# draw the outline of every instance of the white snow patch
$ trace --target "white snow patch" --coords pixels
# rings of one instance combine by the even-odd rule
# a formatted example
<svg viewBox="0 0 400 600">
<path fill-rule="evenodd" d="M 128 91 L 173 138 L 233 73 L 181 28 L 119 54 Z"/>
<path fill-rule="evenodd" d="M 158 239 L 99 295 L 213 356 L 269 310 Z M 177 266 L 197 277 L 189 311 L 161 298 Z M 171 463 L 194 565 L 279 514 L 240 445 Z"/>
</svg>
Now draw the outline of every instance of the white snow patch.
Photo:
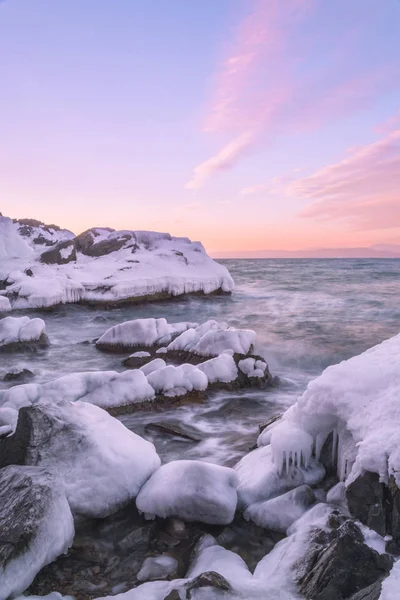
<svg viewBox="0 0 400 600">
<path fill-rule="evenodd" d="M 164 579 L 170 576 L 175 575 L 178 569 L 178 561 L 170 555 L 163 554 L 158 556 L 146 558 L 140 570 L 137 575 L 137 579 L 142 582 L 150 580 Z"/>
<path fill-rule="evenodd" d="M 232 469 L 200 461 L 180 460 L 163 465 L 149 480 L 140 491 L 137 497 L 136 502 L 138 509 L 149 518 L 156 516 L 163 518 L 176 517 L 188 522 L 200 521 L 211 524 L 228 524 L 233 520 L 237 503 L 237 476 Z"/>
<path fill-rule="evenodd" d="M 178 366 L 169 365 L 152 372 L 148 375 L 148 382 L 157 393 L 162 393 L 168 396 L 178 396 L 194 390 L 203 391 L 207 389 L 208 385 L 208 380 L 206 375 L 196 367 L 190 364 L 185 364 Z"/>
<path fill-rule="evenodd" d="M 264 377 L 266 368 L 267 368 L 267 364 L 264 361 L 258 360 L 250 357 L 239 361 L 238 365 L 240 370 L 249 377 Z"/>
<path fill-rule="evenodd" d="M 24 342 L 37 341 L 45 331 L 45 322 L 39 318 L 30 319 L 29 317 L 24 317 L 16 318 L 9 316 L 0 320 L 0 346 L 18 342 Z"/>
<path fill-rule="evenodd" d="M 61 248 L 59 252 L 62 259 L 66 260 L 67 259 L 70 257 L 74 250 L 74 244 L 71 243 L 71 245 L 69 245 L 63 248 Z"/>
<path fill-rule="evenodd" d="M 156 358 L 140 368 L 140 372 L 141 371 L 147 376 L 155 371 L 165 368 L 167 366 L 165 361 L 164 360 L 160 358 Z"/>
<path fill-rule="evenodd" d="M 9 300 L 7 297 L 0 295 L 0 313 L 3 312 L 7 312 L 11 310 L 11 305 Z"/>
<path fill-rule="evenodd" d="M 205 374 L 210 384 L 211 383 L 222 382 L 227 383 L 235 381 L 238 375 L 238 370 L 234 359 L 228 354 L 221 354 L 220 356 L 216 357 L 197 365 L 197 368 Z"/>
<path fill-rule="evenodd" d="M 398 560 L 393 566 L 391 571 L 388 577 L 383 581 L 381 593 L 379 600 L 400 600 L 400 560 Z"/>
</svg>

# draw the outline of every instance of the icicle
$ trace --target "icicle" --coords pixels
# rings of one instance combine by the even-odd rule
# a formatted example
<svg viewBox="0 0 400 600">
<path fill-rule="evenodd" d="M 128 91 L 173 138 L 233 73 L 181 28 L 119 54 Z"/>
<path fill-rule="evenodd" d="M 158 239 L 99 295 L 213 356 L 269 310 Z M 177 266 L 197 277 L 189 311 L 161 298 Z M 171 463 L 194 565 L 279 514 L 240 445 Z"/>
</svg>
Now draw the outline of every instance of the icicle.
<svg viewBox="0 0 400 600">
<path fill-rule="evenodd" d="M 334 466 L 338 461 L 338 433 L 337 429 L 334 429 L 332 433 L 333 437 L 332 442 L 332 465 Z"/>
</svg>

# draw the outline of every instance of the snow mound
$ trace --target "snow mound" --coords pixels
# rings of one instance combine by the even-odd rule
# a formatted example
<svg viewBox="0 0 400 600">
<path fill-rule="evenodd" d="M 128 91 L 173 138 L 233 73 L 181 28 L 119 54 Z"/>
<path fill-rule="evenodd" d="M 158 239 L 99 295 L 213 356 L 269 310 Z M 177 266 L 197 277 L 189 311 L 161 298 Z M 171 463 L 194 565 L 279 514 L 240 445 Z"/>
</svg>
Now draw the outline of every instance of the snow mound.
<svg viewBox="0 0 400 600">
<path fill-rule="evenodd" d="M 163 579 L 175 575 L 178 569 L 178 561 L 171 556 L 167 555 L 158 556 L 146 558 L 140 570 L 137 575 L 137 579 L 142 582 L 150 580 Z"/>
<path fill-rule="evenodd" d="M 17 444 L 21 437 L 26 440 L 26 428 L 29 432 L 29 441 L 25 458 L 26 464 L 54 469 L 62 479 L 66 495 L 73 513 L 93 517 L 105 517 L 136 497 L 141 487 L 160 465 L 160 460 L 153 445 L 129 430 L 119 421 L 97 406 L 82 402 L 52 402 L 40 401 L 34 406 L 20 410 L 15 438 Z"/>
<path fill-rule="evenodd" d="M 0 313 L 3 312 L 7 312 L 11 310 L 11 305 L 9 299 L 5 297 L 0 295 Z"/>
<path fill-rule="evenodd" d="M 29 317 L 24 317 L 16 318 L 9 316 L 0 320 L 0 346 L 5 346 L 11 344 L 39 341 L 45 332 L 45 322 L 39 318 L 30 319 Z"/>
<path fill-rule="evenodd" d="M 149 318 L 145 319 L 138 319 L 122 323 L 112 327 L 106 331 L 96 343 L 96 346 L 100 348 L 113 347 L 120 347 L 126 349 L 132 349 L 136 347 L 150 347 L 157 344 L 167 344 L 171 341 L 172 337 L 178 335 L 189 328 L 198 326 L 197 324 L 189 323 L 180 323 L 168 324 L 165 318 Z"/>
<path fill-rule="evenodd" d="M 72 544 L 74 533 L 74 521 L 63 488 L 62 482 L 55 474 L 41 468 L 21 466 L 10 466 L 0 470 L 0 492 L 1 502 L 0 525 L 1 534 L 0 545 L 0 600 L 5 600 L 21 593 L 29 586 L 39 571 L 45 566 L 67 551 Z"/>
<path fill-rule="evenodd" d="M 227 524 L 233 521 L 237 503 L 237 478 L 235 472 L 229 468 L 194 460 L 179 460 L 163 465 L 149 480 L 140 491 L 136 500 L 137 508 L 149 518 L 156 516 L 163 518 L 176 517 L 188 522 L 194 522 L 199 521 L 210 524 Z"/>
<path fill-rule="evenodd" d="M 284 533 L 287 529 L 309 509 L 310 505 L 314 503 L 315 499 L 314 493 L 308 485 L 303 485 L 282 495 L 266 501 L 250 505 L 244 513 L 244 519 L 252 521 L 259 526 L 268 529 Z"/>
<path fill-rule="evenodd" d="M 249 377 L 264 377 L 267 367 L 267 363 L 261 360 L 258 360 L 252 357 L 248 357 L 250 358 L 243 359 L 238 362 L 238 367 L 243 373 Z"/>
<path fill-rule="evenodd" d="M 184 364 L 177 367 L 169 365 L 157 370 L 150 372 L 147 378 L 148 382 L 156 393 L 163 394 L 167 396 L 180 396 L 192 391 L 203 391 L 207 389 L 208 385 L 208 381 L 207 377 L 201 370 L 190 364 Z"/>
<path fill-rule="evenodd" d="M 226 267 L 213 261 L 200 243 L 162 233 L 137 231 L 117 231 L 107 228 L 94 228 L 75 237 L 71 232 L 30 220 L 15 222 L 0 215 L 0 280 L 7 280 L 8 285 L 4 293 L 9 299 L 13 308 L 27 308 L 46 307 L 64 303 L 81 302 L 111 306 L 143 300 L 160 299 L 194 293 L 208 294 L 218 291 L 231 293 L 234 283 Z"/>
<path fill-rule="evenodd" d="M 287 472 L 280 472 L 279 464 L 277 466 L 273 459 L 271 446 L 265 446 L 257 449 L 244 456 L 234 468 L 238 476 L 239 480 L 238 491 L 239 503 L 241 507 L 246 508 L 252 505 L 272 498 L 299 486 L 305 484 L 310 485 L 314 485 L 323 479 L 325 472 L 324 466 L 317 464 L 312 458 L 307 468 L 299 466 L 292 466 Z"/>
<path fill-rule="evenodd" d="M 400 419 L 400 334 L 359 355 L 325 370 L 321 376 L 311 382 L 297 403 L 286 412 L 281 420 L 272 426 L 272 432 L 263 432 L 265 442 L 269 436 L 278 468 L 289 454 L 305 455 L 308 459 L 310 448 L 310 435 L 314 443 L 315 455 L 318 460 L 323 445 L 329 434 L 333 432 L 333 453 L 336 458 L 339 478 L 349 483 L 365 471 L 377 473 L 383 483 L 387 483 L 391 474 L 400 486 L 400 450 L 399 441 Z M 297 433 L 293 438 L 286 433 L 294 428 Z"/>
<path fill-rule="evenodd" d="M 227 328 L 225 323 L 218 323 L 214 321 L 209 321 L 196 328 L 190 328 L 175 339 L 167 347 L 168 351 L 181 352 L 188 352 L 202 356 L 209 357 L 217 356 L 225 352 L 234 353 L 247 355 L 252 350 L 256 337 L 255 331 Z"/>
<path fill-rule="evenodd" d="M 238 370 L 235 362 L 232 356 L 228 354 L 221 354 L 221 355 L 199 364 L 197 368 L 205 374 L 208 380 L 209 384 L 218 383 L 229 383 L 236 380 L 238 376 Z"/>
</svg>

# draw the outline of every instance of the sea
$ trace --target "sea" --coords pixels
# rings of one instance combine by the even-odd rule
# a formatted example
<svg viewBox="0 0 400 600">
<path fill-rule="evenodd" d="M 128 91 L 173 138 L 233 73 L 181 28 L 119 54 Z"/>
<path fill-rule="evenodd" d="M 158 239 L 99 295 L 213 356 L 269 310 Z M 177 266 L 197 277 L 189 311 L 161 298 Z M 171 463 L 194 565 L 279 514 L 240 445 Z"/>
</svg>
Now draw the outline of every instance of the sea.
<svg viewBox="0 0 400 600">
<path fill-rule="evenodd" d="M 99 352 L 93 342 L 114 324 L 137 318 L 164 317 L 170 322 L 191 321 L 200 323 L 210 319 L 226 322 L 230 327 L 254 329 L 257 334 L 256 352 L 265 357 L 271 372 L 279 378 L 277 386 L 266 389 L 253 389 L 236 392 L 213 392 L 204 403 L 191 404 L 167 410 L 146 411 L 119 417 L 128 428 L 152 441 L 164 462 L 180 458 L 198 459 L 229 466 L 234 465 L 256 442 L 260 424 L 281 413 L 301 396 L 309 382 L 329 366 L 352 357 L 400 332 L 400 259 L 231 259 L 219 261 L 229 269 L 236 283 L 236 290 L 230 295 L 180 298 L 170 301 L 136 305 L 110 310 L 91 309 L 77 305 L 60 306 L 50 312 L 30 311 L 29 317 L 38 316 L 44 319 L 51 346 L 32 354 L 0 354 L 0 390 L 16 384 L 2 381 L 2 376 L 11 369 L 27 368 L 35 373 L 32 382 L 42 383 L 73 372 L 105 370 L 123 371 L 122 356 Z M 187 441 L 158 432 L 150 426 L 156 422 L 188 425 L 196 429 L 202 441 L 198 442 Z"/>
</svg>

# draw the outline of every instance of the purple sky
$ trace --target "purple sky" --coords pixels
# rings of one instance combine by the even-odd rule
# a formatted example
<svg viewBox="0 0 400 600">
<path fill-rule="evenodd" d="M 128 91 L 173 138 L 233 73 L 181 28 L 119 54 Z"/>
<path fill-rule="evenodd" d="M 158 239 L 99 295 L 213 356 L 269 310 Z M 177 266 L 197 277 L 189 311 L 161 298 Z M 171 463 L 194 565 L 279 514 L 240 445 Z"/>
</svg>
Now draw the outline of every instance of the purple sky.
<svg viewBox="0 0 400 600">
<path fill-rule="evenodd" d="M 200 0 L 6 0 L 0 3 L 0 210 L 11 217 L 34 217 L 79 231 L 98 224 L 119 228 L 161 230 L 202 240 L 209 251 L 280 249 L 294 250 L 312 247 L 356 247 L 400 242 L 400 0 Z"/>
</svg>

